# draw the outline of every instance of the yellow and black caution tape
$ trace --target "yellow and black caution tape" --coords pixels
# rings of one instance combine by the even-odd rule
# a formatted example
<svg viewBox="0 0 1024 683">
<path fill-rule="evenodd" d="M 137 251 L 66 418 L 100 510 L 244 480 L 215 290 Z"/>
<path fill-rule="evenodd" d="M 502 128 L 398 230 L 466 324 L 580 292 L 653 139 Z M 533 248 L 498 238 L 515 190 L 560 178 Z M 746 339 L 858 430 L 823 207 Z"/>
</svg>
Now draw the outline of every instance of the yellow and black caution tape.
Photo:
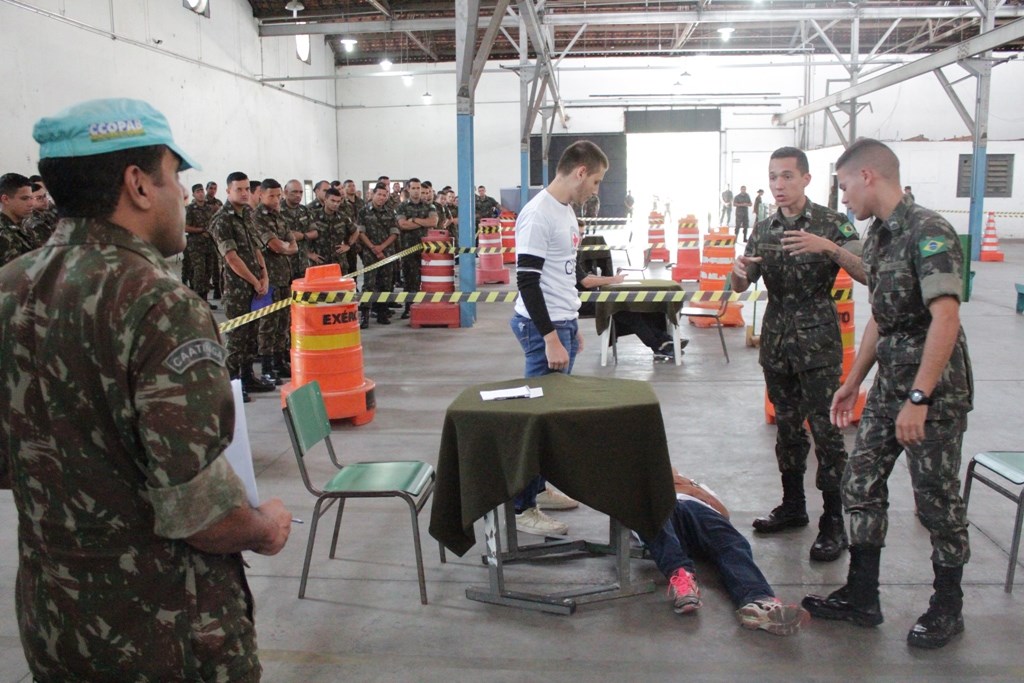
<svg viewBox="0 0 1024 683">
<path fill-rule="evenodd" d="M 289 306 L 291 302 L 287 299 L 285 299 L 243 315 L 226 321 L 218 326 L 219 331 L 223 334 L 255 321 Z"/>
<path fill-rule="evenodd" d="M 1024 211 L 983 211 L 983 216 L 991 215 L 997 217 L 1020 218 L 1024 217 Z M 940 209 L 936 212 L 947 214 L 970 214 L 969 210 L 947 209 Z"/>
<path fill-rule="evenodd" d="M 604 223 L 627 223 L 630 219 L 623 217 L 583 217 L 578 219 L 585 224 Z"/>
<path fill-rule="evenodd" d="M 359 293 L 349 290 L 337 290 L 326 292 L 294 292 L 291 300 L 301 305 L 322 305 L 386 303 L 514 303 L 519 295 L 517 291 L 493 292 L 461 292 L 365 292 Z M 763 300 L 768 298 L 764 290 L 745 292 L 712 291 L 648 290 L 649 291 L 580 292 L 580 300 L 600 303 L 615 303 L 638 302 L 656 303 L 711 302 L 720 302 L 724 296 L 732 302 Z"/>
<path fill-rule="evenodd" d="M 457 254 L 470 253 L 489 254 L 513 253 L 517 250 L 513 247 L 453 247 L 447 242 L 422 242 L 422 249 L 425 253 L 432 254 L 442 254 L 446 253 Z M 578 251 L 591 251 L 628 250 L 628 246 L 597 245 L 577 246 Z"/>
</svg>

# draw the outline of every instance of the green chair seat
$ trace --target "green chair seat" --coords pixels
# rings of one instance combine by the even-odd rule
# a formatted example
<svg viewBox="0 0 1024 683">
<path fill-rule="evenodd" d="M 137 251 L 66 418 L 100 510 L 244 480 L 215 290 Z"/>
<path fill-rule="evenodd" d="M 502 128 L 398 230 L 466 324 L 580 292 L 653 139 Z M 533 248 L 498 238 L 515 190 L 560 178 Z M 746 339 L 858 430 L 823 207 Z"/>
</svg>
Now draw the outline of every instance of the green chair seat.
<svg viewBox="0 0 1024 683">
<path fill-rule="evenodd" d="M 991 470 L 1000 476 L 1016 485 L 1024 485 L 1024 452 L 991 451 L 980 453 L 974 457 L 977 463 Z"/>
<path fill-rule="evenodd" d="M 419 461 L 391 461 L 389 462 L 363 462 L 346 465 L 323 487 L 326 492 L 359 492 L 402 491 L 417 497 L 433 475 L 433 468 L 429 464 Z"/>
</svg>

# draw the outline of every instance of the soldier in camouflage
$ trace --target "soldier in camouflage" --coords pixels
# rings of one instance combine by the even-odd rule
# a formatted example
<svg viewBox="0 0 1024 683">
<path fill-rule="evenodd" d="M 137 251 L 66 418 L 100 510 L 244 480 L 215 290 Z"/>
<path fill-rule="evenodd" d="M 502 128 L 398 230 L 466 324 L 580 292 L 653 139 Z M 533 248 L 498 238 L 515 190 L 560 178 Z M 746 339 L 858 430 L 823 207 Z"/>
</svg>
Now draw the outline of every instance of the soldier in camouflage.
<svg viewBox="0 0 1024 683">
<path fill-rule="evenodd" d="M 223 269 L 223 302 L 227 317 L 231 319 L 251 312 L 253 298 L 265 295 L 269 289 L 269 280 L 249 201 L 250 182 L 243 172 L 232 172 L 227 179 L 227 202 L 213 217 L 209 228 L 225 265 Z M 258 325 L 246 324 L 227 333 L 227 366 L 232 378 L 241 378 L 246 401 L 250 392 L 270 392 L 276 386 L 272 380 L 255 376 L 252 365 L 258 352 Z"/>
<path fill-rule="evenodd" d="M 342 186 L 342 202 L 338 211 L 349 220 L 355 233 L 359 233 L 357 227 L 362 200 L 357 196 L 355 181 L 346 178 Z M 357 257 L 362 252 L 362 246 L 357 237 L 350 245 L 350 251 L 346 254 L 347 266 L 345 272 L 354 274 L 358 269 Z"/>
<path fill-rule="evenodd" d="M 806 155 L 799 149 L 784 146 L 771 154 L 768 179 L 780 210 L 756 226 L 742 256 L 737 259 L 730 279 L 734 290 L 745 291 L 750 283 L 763 278 L 769 297 L 762 328 L 759 359 L 764 373 L 768 395 L 775 408 L 777 425 L 776 454 L 783 486 L 783 501 L 765 517 L 754 519 L 754 530 L 768 534 L 809 524 L 803 482 L 810 445 L 803 424 L 806 419 L 813 435 L 817 464 L 816 486 L 822 493 L 824 508 L 819 524 L 819 533 L 810 550 L 810 558 L 819 561 L 835 561 L 848 544 L 842 512 L 840 484 L 847 457 L 841 432 L 829 420 L 829 405 L 840 380 L 842 369 L 842 345 L 836 308 L 831 291 L 840 266 L 826 255 L 809 251 L 789 252 L 783 242 L 786 231 L 805 233 L 819 237 L 821 242 L 845 246 L 845 253 L 859 252 L 859 237 L 845 216 L 810 201 L 803 193 L 811 178 Z"/>
<path fill-rule="evenodd" d="M 326 180 L 320 180 L 313 187 L 314 199 L 305 206 L 310 210 L 311 215 L 323 207 L 324 192 L 330 188 L 330 182 Z"/>
<path fill-rule="evenodd" d="M 965 335 L 958 318 L 964 259 L 957 234 L 942 216 L 915 203 L 901 189 L 898 159 L 887 146 L 875 140 L 861 139 L 851 145 L 835 163 L 844 202 L 860 220 L 875 217 L 862 250 L 872 312 L 850 375 L 832 399 L 831 416 L 838 426 L 849 425 L 861 382 L 877 360 L 878 368 L 858 429 L 856 441 L 843 480 L 843 500 L 850 514 L 851 554 L 847 584 L 827 597 L 809 596 L 802 603 L 815 616 L 873 626 L 882 623 L 878 589 L 880 553 L 886 537 L 888 499 L 887 480 L 899 455 L 905 451 L 913 487 L 918 518 L 931 534 L 934 593 L 928 608 L 907 635 L 910 646 L 940 648 L 964 629 L 962 574 L 970 555 L 965 508 L 959 492 L 962 438 L 973 403 L 973 380 Z"/>
<path fill-rule="evenodd" d="M 31 185 L 27 177 L 16 173 L 8 173 L 0 177 L 0 267 L 21 255 L 27 253 L 38 246 L 35 234 L 21 224 L 31 214 L 33 205 Z"/>
<path fill-rule="evenodd" d="M 295 178 L 286 183 L 283 196 L 285 201 L 281 203 L 280 213 L 287 225 L 297 246 L 297 252 L 290 257 L 293 280 L 304 277 L 310 262 L 308 256 L 309 248 L 313 240 L 317 238 L 318 234 L 312 226 L 312 217 L 308 208 L 301 203 L 303 192 L 301 183 Z"/>
<path fill-rule="evenodd" d="M 282 188 L 279 182 L 270 177 L 262 181 L 261 205 L 255 215 L 255 223 L 267 270 L 271 296 L 271 304 L 289 300 L 292 277 L 292 258 L 299 251 L 287 221 L 280 213 Z M 258 338 L 258 351 L 264 376 L 272 377 L 278 385 L 292 376 L 289 360 L 289 340 L 290 310 L 286 307 L 269 315 L 259 319 Z"/>
<path fill-rule="evenodd" d="M 486 194 L 486 187 L 482 185 L 477 188 L 477 195 L 475 198 L 475 213 L 478 226 L 480 220 L 486 218 L 495 218 L 500 213 L 501 207 L 499 202 Z"/>
<path fill-rule="evenodd" d="M 218 189 L 217 183 L 213 181 L 209 181 L 206 185 L 206 199 L 207 203 L 216 209 L 218 209 L 223 206 L 223 202 L 218 198 L 216 196 Z"/>
<path fill-rule="evenodd" d="M 189 268 L 183 265 L 182 278 L 196 293 L 205 302 L 214 280 L 218 274 L 217 262 L 219 258 L 213 238 L 207 229 L 217 208 L 208 202 L 202 184 L 194 184 L 192 188 L 193 200 L 186 208 L 186 222 L 187 244 L 185 252 L 185 260 Z M 210 304 L 212 309 L 216 310 L 216 305 Z"/>
<path fill-rule="evenodd" d="M 55 205 L 51 202 L 46 189 L 39 176 L 31 176 L 29 179 L 32 184 L 33 207 L 32 212 L 23 222 L 23 226 L 35 239 L 37 245 L 42 246 L 53 233 L 56 228 L 58 217 Z"/>
<path fill-rule="evenodd" d="M 235 409 L 216 326 L 208 308 L 179 281 L 166 259 L 185 248 L 183 191 L 177 173 L 195 165 L 174 143 L 164 116 L 138 100 L 95 100 L 35 123 L 34 138 L 41 143 L 40 170 L 65 215 L 48 245 L 0 269 L 0 402 L 0 483 L 11 490 L 19 516 L 17 614 L 24 651 L 33 679 L 40 683 L 72 682 L 259 681 L 261 672 L 254 631 L 253 600 L 244 575 L 243 549 L 271 555 L 281 550 L 290 532 L 291 515 L 277 498 L 251 508 L 244 487 L 222 453 L 232 437 Z M 61 272 L 59 285 L 49 274 Z"/>
<path fill-rule="evenodd" d="M 396 214 L 397 223 L 401 232 L 399 238 L 399 249 L 404 250 L 420 244 L 428 229 L 436 227 L 438 219 L 437 213 L 432 203 L 421 198 L 422 187 L 419 178 L 410 178 L 405 185 L 410 198 L 398 207 Z M 419 292 L 421 284 L 421 254 L 416 251 L 402 258 L 401 263 L 405 292 Z M 407 304 L 400 318 L 407 320 L 410 316 L 411 304 Z"/>
<path fill-rule="evenodd" d="M 363 245 L 362 257 L 365 268 L 395 253 L 394 244 L 400 233 L 394 212 L 387 208 L 388 188 L 385 183 L 376 183 L 370 202 L 359 212 L 359 239 Z M 388 264 L 365 273 L 363 291 L 368 292 L 381 292 L 390 293 L 393 289 L 394 284 L 392 267 Z M 377 303 L 372 306 L 379 324 L 390 324 L 390 313 L 387 303 Z M 370 306 L 364 305 L 361 309 L 361 327 L 365 329 L 368 325 Z"/>
<path fill-rule="evenodd" d="M 340 192 L 334 188 L 330 188 L 325 192 L 323 208 L 313 215 L 313 225 L 319 234 L 314 244 L 315 256 L 311 251 L 311 259 L 318 263 L 335 263 L 340 265 L 343 273 L 348 273 L 348 260 L 347 255 L 351 248 L 351 244 L 358 238 L 358 230 L 340 210 L 343 200 Z"/>
</svg>

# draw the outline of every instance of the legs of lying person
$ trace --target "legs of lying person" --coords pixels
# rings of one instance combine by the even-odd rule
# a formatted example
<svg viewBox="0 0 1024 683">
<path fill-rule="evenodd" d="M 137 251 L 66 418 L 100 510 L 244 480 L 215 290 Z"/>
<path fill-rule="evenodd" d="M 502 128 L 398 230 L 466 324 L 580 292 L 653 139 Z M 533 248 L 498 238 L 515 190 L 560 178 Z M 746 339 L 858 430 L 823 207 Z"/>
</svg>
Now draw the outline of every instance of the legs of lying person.
<svg viewBox="0 0 1024 683">
<path fill-rule="evenodd" d="M 539 509 L 537 497 L 546 491 L 546 481 L 538 475 L 514 498 L 517 530 L 522 533 L 541 535 L 567 535 L 569 526 L 546 515 Z M 510 321 L 511 330 L 525 352 L 525 373 L 526 378 L 544 375 L 550 373 L 546 356 L 544 339 L 530 319 L 515 313 Z M 569 354 L 569 363 L 564 372 L 570 374 L 578 349 L 578 325 L 576 320 L 554 322 L 559 339 Z M 541 497 L 547 502 L 558 498 L 549 495 Z M 564 500 L 561 509 L 568 509 L 564 504 L 567 500 L 576 503 L 567 497 L 562 496 Z"/>
<path fill-rule="evenodd" d="M 652 350 L 657 358 L 674 359 L 674 352 L 672 346 L 672 335 L 667 329 L 665 316 L 661 313 L 647 313 L 628 311 L 619 311 L 614 314 L 616 335 L 619 337 L 636 334 L 643 344 Z M 680 343 L 679 354 L 685 348 L 689 340 L 683 337 Z"/>
<path fill-rule="evenodd" d="M 692 499 L 678 500 L 675 509 L 655 538 L 643 540 L 659 569 L 669 580 L 669 592 L 675 611 L 682 614 L 691 613 L 700 608 L 702 603 L 695 577 L 694 557 L 706 558 L 715 564 L 726 590 L 737 609 L 737 617 L 744 628 L 767 631 L 777 635 L 790 635 L 796 633 L 807 618 L 807 613 L 798 606 L 781 604 L 753 559 L 750 545 L 725 516 L 701 502 Z"/>
</svg>

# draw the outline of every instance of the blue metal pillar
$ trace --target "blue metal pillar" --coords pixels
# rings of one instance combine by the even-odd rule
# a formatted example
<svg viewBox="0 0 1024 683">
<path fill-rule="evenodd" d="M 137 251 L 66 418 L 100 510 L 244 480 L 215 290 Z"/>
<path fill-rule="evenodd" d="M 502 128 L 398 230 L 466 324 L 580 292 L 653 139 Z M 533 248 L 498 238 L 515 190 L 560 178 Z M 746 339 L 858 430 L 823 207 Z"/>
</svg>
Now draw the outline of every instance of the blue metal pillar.
<svg viewBox="0 0 1024 683">
<path fill-rule="evenodd" d="M 457 167 L 459 207 L 458 233 L 460 246 L 476 246 L 474 188 L 474 118 L 472 113 L 468 114 L 458 113 L 457 118 Z M 464 253 L 459 256 L 459 290 L 465 292 L 476 291 L 476 255 L 472 253 Z M 460 327 L 472 327 L 476 319 L 476 303 L 460 302 Z"/>
</svg>

